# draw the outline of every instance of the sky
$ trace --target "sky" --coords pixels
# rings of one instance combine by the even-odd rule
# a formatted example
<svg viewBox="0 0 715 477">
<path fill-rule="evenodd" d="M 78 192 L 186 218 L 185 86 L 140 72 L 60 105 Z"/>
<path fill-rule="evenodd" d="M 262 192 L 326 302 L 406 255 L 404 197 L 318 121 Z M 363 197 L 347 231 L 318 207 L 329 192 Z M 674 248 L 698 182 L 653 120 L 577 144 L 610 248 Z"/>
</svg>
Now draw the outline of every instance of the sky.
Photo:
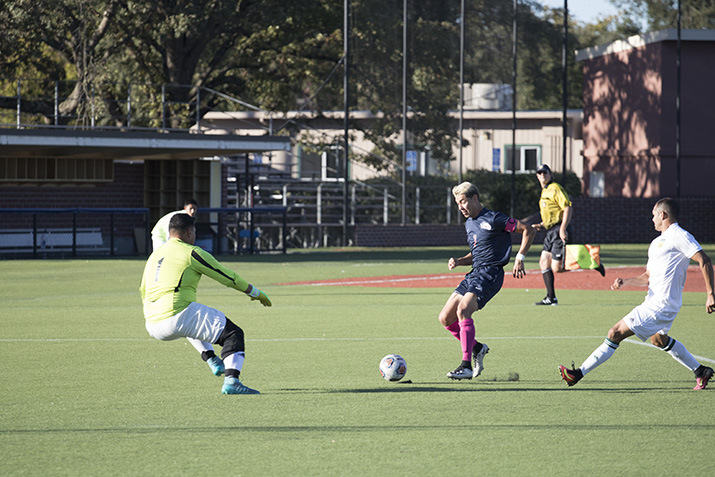
<svg viewBox="0 0 715 477">
<path fill-rule="evenodd" d="M 574 18 L 579 21 L 586 23 L 594 23 L 596 19 L 617 13 L 617 9 L 607 0 L 569 0 L 568 3 L 569 16 Z M 564 0 L 540 0 L 540 3 L 551 8 L 563 8 L 564 4 Z"/>
</svg>

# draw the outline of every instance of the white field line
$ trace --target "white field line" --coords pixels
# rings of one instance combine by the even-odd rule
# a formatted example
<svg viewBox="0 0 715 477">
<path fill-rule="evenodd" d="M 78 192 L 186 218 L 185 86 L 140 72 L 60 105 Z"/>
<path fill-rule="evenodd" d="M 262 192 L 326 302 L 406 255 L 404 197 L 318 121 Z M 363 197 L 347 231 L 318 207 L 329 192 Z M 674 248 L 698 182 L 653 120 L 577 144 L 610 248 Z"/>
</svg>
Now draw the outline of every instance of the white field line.
<svg viewBox="0 0 715 477">
<path fill-rule="evenodd" d="M 326 282 L 320 282 L 304 283 L 304 285 L 315 286 L 331 286 L 354 285 L 375 284 L 416 281 L 429 281 L 442 279 L 459 278 L 463 278 L 463 275 L 455 274 L 451 274 L 449 275 L 436 275 L 399 278 L 379 278 L 367 280 L 355 280 L 351 281 L 345 280 Z"/>
</svg>

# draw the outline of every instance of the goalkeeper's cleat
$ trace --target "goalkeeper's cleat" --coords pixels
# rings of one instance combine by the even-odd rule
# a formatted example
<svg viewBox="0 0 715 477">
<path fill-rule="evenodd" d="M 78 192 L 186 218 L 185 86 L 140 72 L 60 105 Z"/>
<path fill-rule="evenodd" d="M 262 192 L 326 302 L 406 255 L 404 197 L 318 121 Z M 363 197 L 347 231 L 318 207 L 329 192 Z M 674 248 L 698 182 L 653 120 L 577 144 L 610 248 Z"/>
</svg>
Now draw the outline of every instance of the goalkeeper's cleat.
<svg viewBox="0 0 715 477">
<path fill-rule="evenodd" d="M 564 366 L 559 366 L 559 370 L 562 378 L 568 386 L 573 386 L 577 383 L 582 379 L 583 375 L 582 370 L 574 368 L 574 364 L 572 362 L 572 369 L 569 369 Z"/>
<path fill-rule="evenodd" d="M 238 378 L 232 377 L 226 377 L 222 389 L 222 394 L 260 394 L 260 392 L 254 389 L 248 387 L 241 383 Z"/>
<path fill-rule="evenodd" d="M 448 377 L 454 380 L 471 379 L 473 378 L 473 370 L 461 365 L 453 371 L 447 373 L 447 377 Z"/>
<path fill-rule="evenodd" d="M 696 378 L 696 386 L 692 389 L 697 390 L 701 390 L 705 389 L 710 379 L 713 375 L 714 371 L 712 368 L 701 365 L 695 372 Z"/>
<path fill-rule="evenodd" d="M 214 356 L 207 360 L 207 363 L 210 367 L 213 374 L 217 376 L 222 376 L 225 372 L 225 367 L 223 362 L 218 356 Z"/>
<path fill-rule="evenodd" d="M 535 303 L 535 305 L 539 305 L 554 306 L 558 305 L 558 301 L 557 298 L 551 298 L 547 296 L 548 297 L 546 297 L 540 301 Z"/>
<path fill-rule="evenodd" d="M 476 378 L 481 374 L 484 369 L 483 361 L 484 357 L 489 351 L 489 347 L 484 343 L 480 343 L 476 342 L 474 347 L 472 351 L 473 367 L 473 377 Z"/>
<path fill-rule="evenodd" d="M 595 270 L 599 272 L 600 273 L 602 277 L 605 277 L 605 269 L 603 265 L 601 264 L 599 264 L 599 265 Z"/>
</svg>

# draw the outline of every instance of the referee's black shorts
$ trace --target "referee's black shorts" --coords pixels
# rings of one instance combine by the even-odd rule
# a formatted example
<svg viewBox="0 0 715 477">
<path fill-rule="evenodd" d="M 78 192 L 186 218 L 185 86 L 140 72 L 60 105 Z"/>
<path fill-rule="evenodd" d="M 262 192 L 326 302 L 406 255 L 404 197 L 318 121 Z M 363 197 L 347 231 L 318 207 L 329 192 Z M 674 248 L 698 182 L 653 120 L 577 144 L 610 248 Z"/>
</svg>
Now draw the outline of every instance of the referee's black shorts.
<svg viewBox="0 0 715 477">
<path fill-rule="evenodd" d="M 552 260 L 559 261 L 564 260 L 565 246 L 559 235 L 561 223 L 559 223 L 548 229 L 543 244 L 543 250 L 552 253 Z M 568 239 L 569 243 L 575 243 L 571 225 L 567 226 Z"/>
</svg>

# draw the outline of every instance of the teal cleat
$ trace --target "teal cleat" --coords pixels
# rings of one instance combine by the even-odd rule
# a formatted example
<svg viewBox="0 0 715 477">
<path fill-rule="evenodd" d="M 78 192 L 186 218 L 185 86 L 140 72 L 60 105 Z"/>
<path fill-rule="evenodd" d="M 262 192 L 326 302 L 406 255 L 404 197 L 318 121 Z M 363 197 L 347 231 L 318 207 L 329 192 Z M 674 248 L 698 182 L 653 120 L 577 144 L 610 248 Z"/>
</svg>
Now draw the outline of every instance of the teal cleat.
<svg viewBox="0 0 715 477">
<path fill-rule="evenodd" d="M 225 367 L 223 362 L 218 356 L 214 356 L 208 360 L 207 363 L 210 367 L 214 375 L 219 376 L 223 375 L 225 372 Z"/>
<path fill-rule="evenodd" d="M 260 394 L 260 392 L 254 389 L 247 387 L 240 382 L 238 378 L 230 377 L 226 377 L 222 389 L 222 394 Z"/>
</svg>

